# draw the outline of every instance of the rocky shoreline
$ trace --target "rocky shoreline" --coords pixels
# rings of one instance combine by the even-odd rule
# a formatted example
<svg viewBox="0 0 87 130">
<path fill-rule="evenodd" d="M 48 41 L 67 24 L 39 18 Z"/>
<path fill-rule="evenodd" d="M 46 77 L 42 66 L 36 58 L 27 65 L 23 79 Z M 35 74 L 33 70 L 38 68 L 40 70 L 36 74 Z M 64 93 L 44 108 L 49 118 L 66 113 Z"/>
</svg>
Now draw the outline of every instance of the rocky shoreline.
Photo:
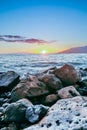
<svg viewBox="0 0 87 130">
<path fill-rule="evenodd" d="M 20 79 L 20 76 L 16 73 L 12 71 L 5 72 L 1 72 L 0 75 L 0 130 L 87 130 L 87 78 L 84 79 L 84 76 L 87 76 L 87 69 L 83 69 L 81 68 L 78 72 L 72 65 L 66 64 L 60 68 L 51 68 L 41 73 L 33 75 L 29 75 L 26 79 Z"/>
</svg>

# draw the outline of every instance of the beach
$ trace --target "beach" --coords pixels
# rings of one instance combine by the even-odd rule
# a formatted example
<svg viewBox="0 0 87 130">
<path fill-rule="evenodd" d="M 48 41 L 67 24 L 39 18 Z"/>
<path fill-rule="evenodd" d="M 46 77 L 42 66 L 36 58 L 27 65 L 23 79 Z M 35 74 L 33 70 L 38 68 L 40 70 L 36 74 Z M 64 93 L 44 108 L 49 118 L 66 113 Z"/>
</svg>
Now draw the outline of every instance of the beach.
<svg viewBox="0 0 87 130">
<path fill-rule="evenodd" d="M 56 130 L 74 130 L 87 129 L 87 113 L 86 115 L 87 103 L 87 68 L 82 68 L 82 65 L 79 69 L 70 64 L 65 64 L 60 67 L 58 66 L 51 66 L 47 68 L 49 69 L 43 69 L 37 73 L 30 74 L 30 73 L 25 77 L 24 78 L 19 75 L 19 71 L 18 73 L 14 71 L 1 72 L 0 75 L 0 117 L 1 115 L 0 122 L 0 129 L 3 130 Z"/>
</svg>

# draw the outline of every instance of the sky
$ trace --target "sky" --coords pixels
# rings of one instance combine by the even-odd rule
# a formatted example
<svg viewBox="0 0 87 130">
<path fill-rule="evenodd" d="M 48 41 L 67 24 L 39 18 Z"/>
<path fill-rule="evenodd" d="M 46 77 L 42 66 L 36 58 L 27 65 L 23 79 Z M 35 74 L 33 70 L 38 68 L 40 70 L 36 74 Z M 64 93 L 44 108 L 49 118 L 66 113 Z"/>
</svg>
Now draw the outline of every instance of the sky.
<svg viewBox="0 0 87 130">
<path fill-rule="evenodd" d="M 33 53 L 37 54 L 46 53 L 56 53 L 73 47 L 82 46 L 86 46 L 87 44 L 87 0 L 0 0 L 0 53 Z"/>
</svg>

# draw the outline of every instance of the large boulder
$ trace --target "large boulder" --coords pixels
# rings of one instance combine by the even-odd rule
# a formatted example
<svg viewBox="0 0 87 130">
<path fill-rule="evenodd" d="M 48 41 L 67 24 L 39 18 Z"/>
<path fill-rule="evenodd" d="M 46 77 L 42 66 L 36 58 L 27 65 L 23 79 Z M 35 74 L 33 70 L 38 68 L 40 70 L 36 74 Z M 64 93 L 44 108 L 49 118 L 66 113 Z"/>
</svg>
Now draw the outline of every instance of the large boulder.
<svg viewBox="0 0 87 130">
<path fill-rule="evenodd" d="M 11 93 L 11 99 L 12 101 L 16 101 L 22 98 L 29 98 L 30 99 L 31 98 L 31 99 L 35 97 L 39 97 L 39 96 L 42 96 L 48 94 L 49 92 L 45 84 L 39 81 L 38 79 L 37 80 L 35 79 L 34 81 L 30 81 L 30 79 L 21 80 L 21 82 L 12 90 L 12 93 Z M 35 82 L 35 80 L 37 81 Z"/>
<path fill-rule="evenodd" d="M 19 81 L 19 75 L 13 71 L 10 71 L 6 72 L 0 73 L 0 92 L 3 91 L 8 91 L 12 89 L 16 84 L 17 86 L 17 84 Z"/>
<path fill-rule="evenodd" d="M 56 102 L 49 110 L 46 116 L 37 124 L 33 126 L 23 129 L 24 130 L 87 130 L 87 97 L 84 97 L 78 96 L 73 98 L 67 99 L 63 99 Z"/>
<path fill-rule="evenodd" d="M 5 109 L 3 115 L 3 121 L 7 123 L 10 122 L 17 122 L 18 123 L 23 122 L 27 119 L 25 119 L 25 114 L 27 107 L 32 106 L 33 106 L 31 102 L 26 99 L 23 99 L 19 100 L 16 102 L 9 104 Z"/>
<path fill-rule="evenodd" d="M 49 108 L 50 107 L 47 107 L 43 105 L 36 105 L 34 106 L 30 106 L 26 109 L 26 113 L 25 116 L 27 120 L 31 123 L 35 123 L 42 119 L 43 117 L 47 112 Z"/>
<path fill-rule="evenodd" d="M 41 78 L 39 79 L 42 81 L 46 84 L 50 92 L 51 90 L 52 92 L 58 90 L 63 87 L 62 84 L 63 83 L 59 80 L 61 79 L 59 79 L 53 74 L 43 74 Z"/>
<path fill-rule="evenodd" d="M 63 88 L 58 91 L 58 96 L 63 99 L 67 98 L 71 98 L 76 96 L 80 96 L 80 93 L 73 87 L 75 86 L 70 86 Z"/>
<path fill-rule="evenodd" d="M 81 76 L 79 72 L 77 72 L 77 70 L 71 65 L 65 64 L 64 66 L 58 69 L 54 70 L 54 72 L 53 72 L 62 82 L 64 86 L 67 86 L 72 85 L 76 83 L 81 80 Z"/>
</svg>

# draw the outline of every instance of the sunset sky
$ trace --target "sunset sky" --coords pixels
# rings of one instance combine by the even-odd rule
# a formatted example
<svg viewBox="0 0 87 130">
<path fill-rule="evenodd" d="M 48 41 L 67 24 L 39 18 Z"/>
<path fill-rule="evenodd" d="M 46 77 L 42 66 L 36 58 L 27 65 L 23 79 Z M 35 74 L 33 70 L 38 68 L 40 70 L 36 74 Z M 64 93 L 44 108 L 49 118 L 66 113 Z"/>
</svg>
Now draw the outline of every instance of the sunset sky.
<svg viewBox="0 0 87 130">
<path fill-rule="evenodd" d="M 83 46 L 87 45 L 87 0 L 0 0 L 0 53 L 33 53 L 37 54 L 46 53 L 55 53 L 73 47 L 79 46 Z"/>
</svg>

